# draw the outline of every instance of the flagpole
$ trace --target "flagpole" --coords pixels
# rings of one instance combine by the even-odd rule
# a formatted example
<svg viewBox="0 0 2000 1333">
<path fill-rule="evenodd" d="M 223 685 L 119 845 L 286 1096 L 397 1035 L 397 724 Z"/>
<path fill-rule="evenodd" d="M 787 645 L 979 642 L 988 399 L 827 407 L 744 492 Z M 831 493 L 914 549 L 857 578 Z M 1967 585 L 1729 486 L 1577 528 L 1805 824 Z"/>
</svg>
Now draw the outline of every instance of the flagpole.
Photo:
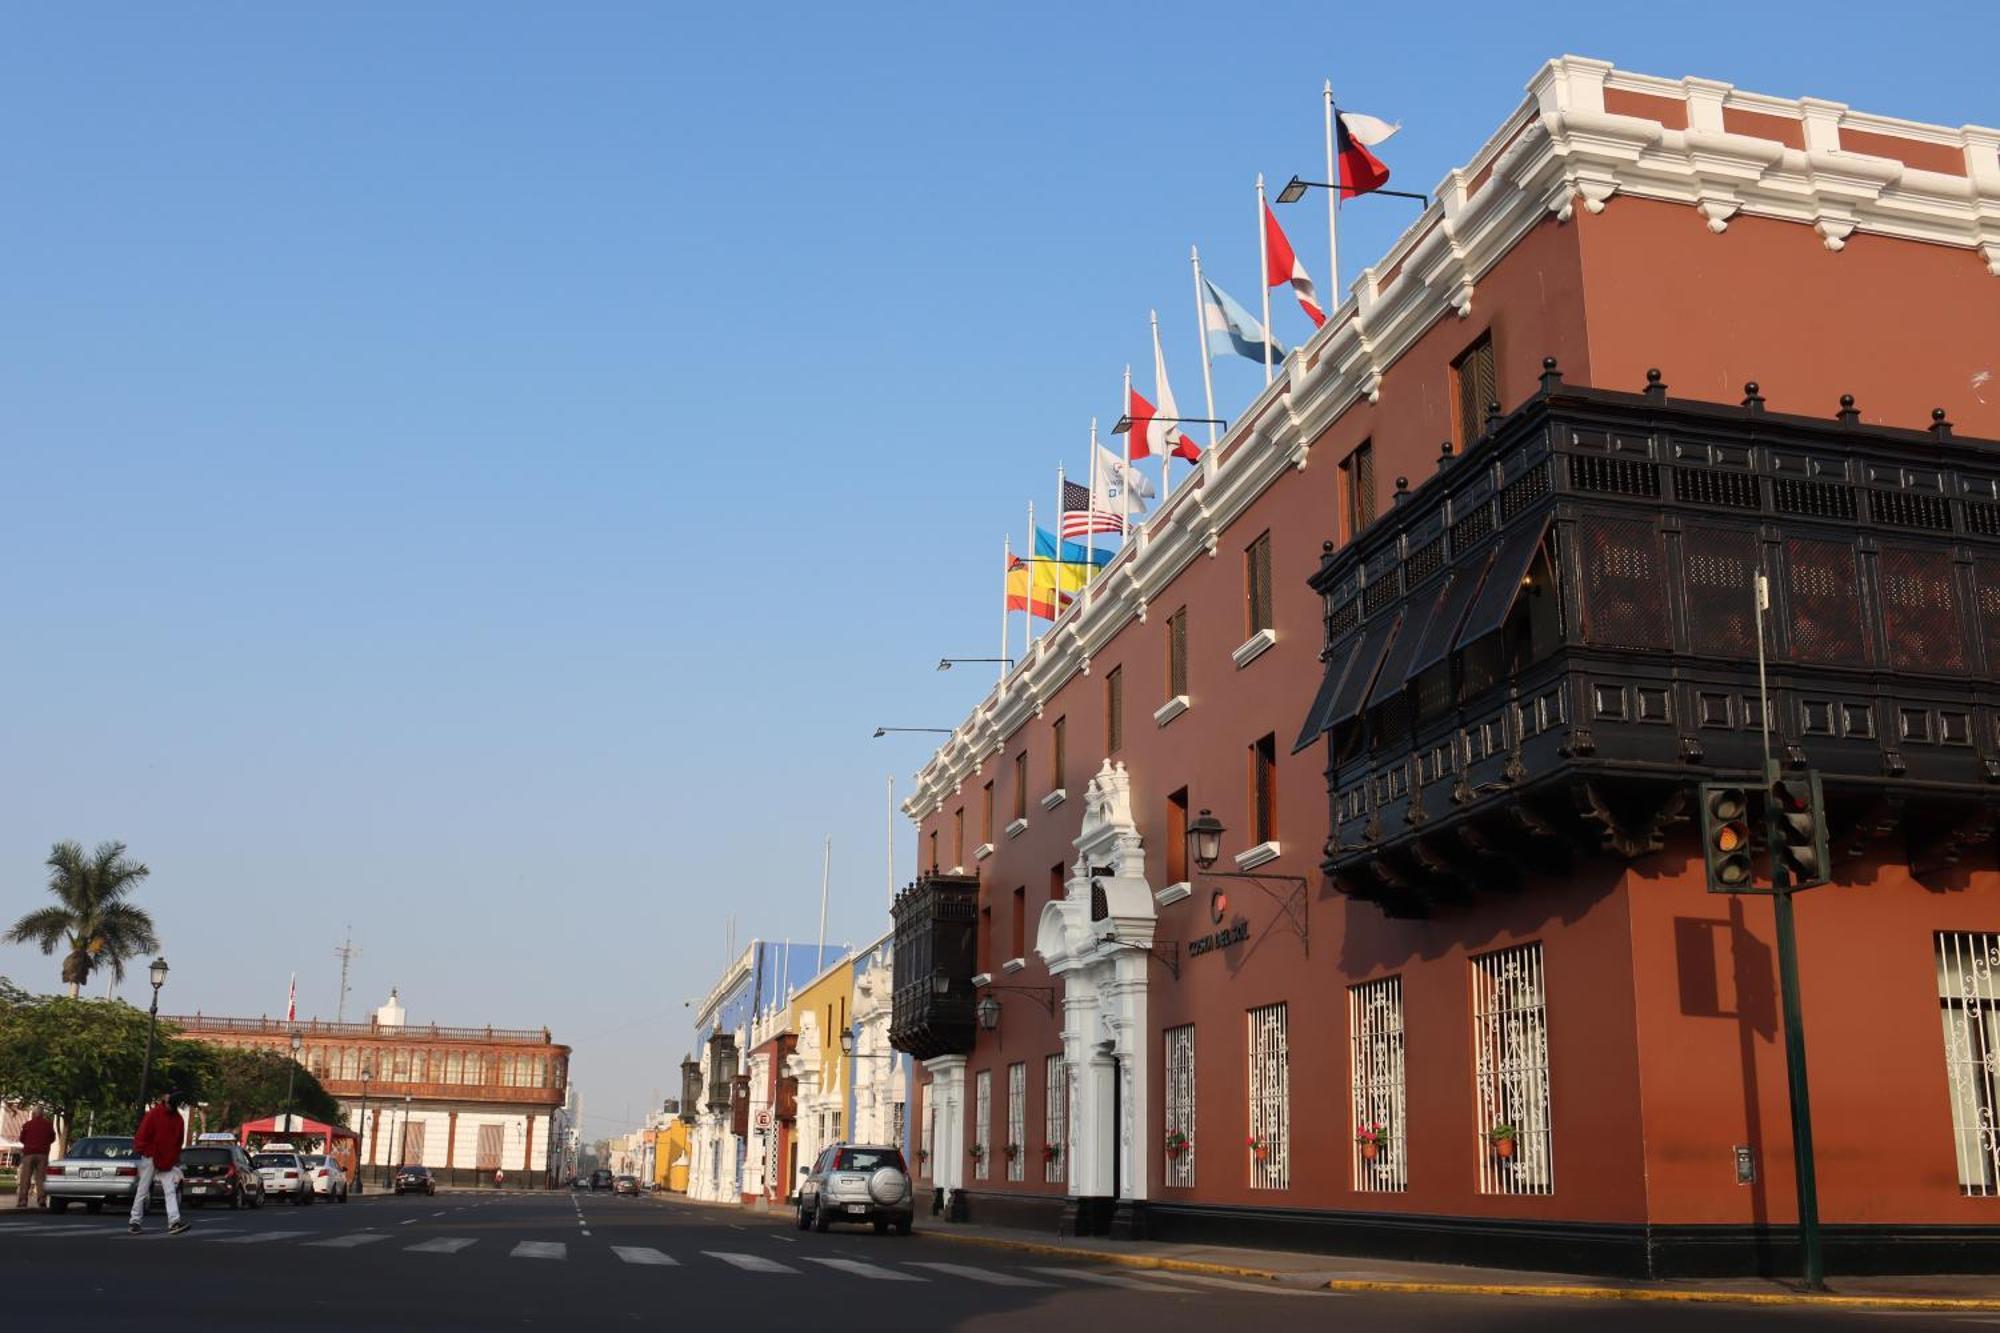
<svg viewBox="0 0 2000 1333">
<path fill-rule="evenodd" d="M 1336 141 L 1334 119 L 1336 111 L 1329 79 L 1324 86 L 1326 177 L 1328 183 L 1329 231 L 1329 310 L 1338 309 L 1342 300 L 1338 274 L 1337 249 L 1337 210 L 1340 192 L 1335 153 Z"/>
<path fill-rule="evenodd" d="M 1009 651 L 1011 644 L 1010 612 L 1008 605 L 1008 578 L 1012 560 L 1011 551 L 1011 534 L 1003 534 L 1003 557 L 1002 640 L 999 669 L 999 678 L 1003 683 L 1007 675 Z M 894 888 L 892 871 L 891 892 L 893 898 Z M 891 839 L 891 852 L 893 856 L 893 829 Z M 891 800 L 893 805 L 893 779 Z"/>
<path fill-rule="evenodd" d="M 1026 645 L 1033 642 L 1033 621 L 1035 617 L 1033 597 L 1035 584 L 1039 571 L 1038 566 L 1040 561 L 1035 523 L 1033 502 L 1029 500 L 1027 510 L 1028 517 L 1029 579 L 1029 588 L 1024 657 L 1026 653 Z"/>
<path fill-rule="evenodd" d="M 1089 495 L 1086 511 L 1087 564 L 1094 570 L 1095 522 L 1095 504 L 1098 493 L 1098 450 L 1097 417 L 1091 418 L 1089 464 Z"/>
<path fill-rule="evenodd" d="M 1212 451 L 1217 442 L 1218 431 L 1212 381 L 1211 361 L 1205 317 L 1206 303 L 1202 282 L 1198 248 L 1191 246 L 1191 262 L 1193 271 L 1198 329 L 1198 342 L 1201 349 L 1206 407 L 1209 420 L 1208 426 L 1209 446 Z"/>
<path fill-rule="evenodd" d="M 1259 278 L 1263 291 L 1262 306 L 1265 353 L 1264 363 L 1266 384 L 1271 385 L 1273 378 L 1273 356 L 1268 248 L 1264 176 L 1259 172 L 1256 181 L 1257 205 L 1257 229 L 1260 259 Z"/>
<path fill-rule="evenodd" d="M 1175 427 L 1168 423 L 1160 436 L 1162 481 L 1161 490 L 1162 507 L 1171 496 L 1170 468 L 1171 450 L 1168 446 L 1168 436 Z M 1159 323 L 1156 309 L 1151 309 L 1149 313 L 1155 358 L 1156 378 L 1163 378 L 1163 355 L 1159 338 Z M 1166 395 L 1162 392 L 1160 383 L 1155 383 L 1156 413 L 1164 413 L 1166 409 L 1164 405 Z"/>
<path fill-rule="evenodd" d="M 1064 510 L 1063 504 L 1064 482 L 1065 478 L 1063 466 L 1059 459 L 1058 471 L 1057 503 L 1053 520 L 1055 528 L 1056 552 L 1059 562 L 1065 554 L 1066 539 L 1062 530 Z M 1062 565 L 1058 563 L 1058 575 L 1060 581 Z M 1088 576 L 1087 570 L 1085 576 L 1087 582 Z M 1058 593 L 1058 610 L 1060 605 Z"/>
<path fill-rule="evenodd" d="M 1123 464 L 1120 477 L 1122 518 L 1124 527 L 1124 535 L 1128 545 L 1131 541 L 1130 505 L 1131 449 L 1131 425 L 1122 435 L 1123 447 Z M 1124 392 L 1121 402 L 1121 408 L 1129 422 L 1131 402 L 1131 377 L 1128 363 L 1124 372 Z"/>
</svg>

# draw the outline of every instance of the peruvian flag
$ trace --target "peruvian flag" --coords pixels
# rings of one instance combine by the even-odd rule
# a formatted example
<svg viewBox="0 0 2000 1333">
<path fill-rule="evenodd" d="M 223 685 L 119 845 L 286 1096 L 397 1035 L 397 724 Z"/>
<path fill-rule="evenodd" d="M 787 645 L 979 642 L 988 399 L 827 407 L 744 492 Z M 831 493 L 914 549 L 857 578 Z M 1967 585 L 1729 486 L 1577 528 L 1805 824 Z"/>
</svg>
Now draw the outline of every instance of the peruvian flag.
<svg viewBox="0 0 2000 1333">
<path fill-rule="evenodd" d="M 296 972 L 291 975 L 286 1018 L 288 1022 L 295 1021 L 296 1015 Z"/>
<path fill-rule="evenodd" d="M 1267 202 L 1263 205 L 1266 236 L 1266 287 L 1289 284 L 1304 311 L 1316 327 L 1323 325 L 1326 317 L 1318 302 L 1313 284 L 1294 251 Z"/>
<path fill-rule="evenodd" d="M 1156 392 L 1160 406 L 1156 416 L 1168 419 L 1149 421 L 1147 432 L 1149 451 L 1180 458 L 1191 463 L 1200 460 L 1201 449 L 1175 422 L 1181 415 L 1168 380 L 1156 319 L 1152 328 L 1154 348 Z M 1143 399 L 1133 395 L 1136 401 L 1142 403 Z"/>
<path fill-rule="evenodd" d="M 1130 458 L 1134 461 L 1157 454 L 1170 455 L 1192 461 L 1199 460 L 1200 448 L 1171 422 L 1158 420 L 1159 416 L 1178 415 L 1171 412 L 1161 412 L 1135 388 L 1129 388 L 1126 412 L 1132 423 L 1129 431 Z"/>
<path fill-rule="evenodd" d="M 1357 195 L 1382 189 L 1390 179 L 1389 168 L 1368 150 L 1392 136 L 1399 127 L 1374 117 L 1359 113 L 1339 112 L 1335 119 L 1339 196 Z"/>
</svg>

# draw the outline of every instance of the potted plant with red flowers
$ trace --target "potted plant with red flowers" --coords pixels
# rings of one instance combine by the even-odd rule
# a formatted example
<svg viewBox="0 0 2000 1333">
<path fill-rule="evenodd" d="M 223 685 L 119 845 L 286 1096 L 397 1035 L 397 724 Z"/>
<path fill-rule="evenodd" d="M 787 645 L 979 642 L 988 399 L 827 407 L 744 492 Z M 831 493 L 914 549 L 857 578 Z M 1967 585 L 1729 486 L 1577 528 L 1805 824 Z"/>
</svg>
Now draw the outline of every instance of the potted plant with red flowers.
<svg viewBox="0 0 2000 1333">
<path fill-rule="evenodd" d="M 1003 1146 L 1003 1152 L 1007 1160 L 1011 1162 L 1017 1159 L 1020 1151 L 1020 1146 L 1018 1143 L 1010 1142 Z"/>
<path fill-rule="evenodd" d="M 1246 1141 L 1248 1146 L 1251 1150 L 1256 1161 L 1262 1162 L 1267 1160 L 1270 1152 L 1270 1144 L 1264 1137 L 1257 1135 L 1250 1135 Z"/>
<path fill-rule="evenodd" d="M 976 1163 L 982 1161 L 986 1153 L 984 1145 L 978 1142 L 973 1142 L 967 1147 L 968 1154 Z"/>
<path fill-rule="evenodd" d="M 1516 1142 L 1519 1136 L 1518 1127 L 1509 1122 L 1499 1122 L 1488 1131 L 1488 1138 L 1493 1147 L 1496 1156 L 1503 1160 L 1511 1159 L 1515 1153 Z"/>
<path fill-rule="evenodd" d="M 1165 1136 L 1164 1151 L 1169 1158 L 1177 1158 L 1193 1148 L 1192 1139 L 1182 1130 L 1177 1127 L 1168 1130 Z"/>
<path fill-rule="evenodd" d="M 1356 1140 L 1360 1148 L 1360 1154 L 1363 1160 L 1373 1162 L 1386 1150 L 1387 1127 L 1379 1122 L 1361 1122 L 1356 1129 Z"/>
<path fill-rule="evenodd" d="M 1043 1158 L 1046 1163 L 1052 1163 L 1060 1161 L 1063 1150 L 1061 1143 L 1044 1142 L 1042 1152 Z"/>
</svg>

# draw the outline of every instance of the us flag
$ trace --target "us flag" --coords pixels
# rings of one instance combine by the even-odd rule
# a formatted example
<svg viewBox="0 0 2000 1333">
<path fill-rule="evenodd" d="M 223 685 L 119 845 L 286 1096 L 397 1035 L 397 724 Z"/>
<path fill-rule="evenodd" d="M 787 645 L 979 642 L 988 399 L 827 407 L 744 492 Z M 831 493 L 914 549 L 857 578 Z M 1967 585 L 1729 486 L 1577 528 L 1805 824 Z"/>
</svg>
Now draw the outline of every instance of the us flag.
<svg viewBox="0 0 2000 1333">
<path fill-rule="evenodd" d="M 1123 534 L 1125 522 L 1120 514 L 1092 508 L 1090 488 L 1074 482 L 1063 481 L 1062 512 L 1060 516 L 1060 535 L 1064 538 L 1074 538 L 1093 533 Z"/>
</svg>

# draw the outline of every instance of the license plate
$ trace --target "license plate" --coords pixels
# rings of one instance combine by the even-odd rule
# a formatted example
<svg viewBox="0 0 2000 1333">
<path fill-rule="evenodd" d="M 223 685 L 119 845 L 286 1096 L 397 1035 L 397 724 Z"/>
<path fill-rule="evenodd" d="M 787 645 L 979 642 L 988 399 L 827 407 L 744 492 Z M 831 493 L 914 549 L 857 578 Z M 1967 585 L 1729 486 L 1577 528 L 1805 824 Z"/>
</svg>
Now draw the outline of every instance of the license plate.
<svg viewBox="0 0 2000 1333">
<path fill-rule="evenodd" d="M 101 1168 L 82 1168 L 79 1172 L 80 1175 L 87 1178 L 97 1178 L 101 1176 L 102 1172 Z"/>
<path fill-rule="evenodd" d="M 851 1214 L 864 1214 L 868 1211 L 866 1205 L 852 1204 L 847 1205 L 847 1211 Z"/>
</svg>

